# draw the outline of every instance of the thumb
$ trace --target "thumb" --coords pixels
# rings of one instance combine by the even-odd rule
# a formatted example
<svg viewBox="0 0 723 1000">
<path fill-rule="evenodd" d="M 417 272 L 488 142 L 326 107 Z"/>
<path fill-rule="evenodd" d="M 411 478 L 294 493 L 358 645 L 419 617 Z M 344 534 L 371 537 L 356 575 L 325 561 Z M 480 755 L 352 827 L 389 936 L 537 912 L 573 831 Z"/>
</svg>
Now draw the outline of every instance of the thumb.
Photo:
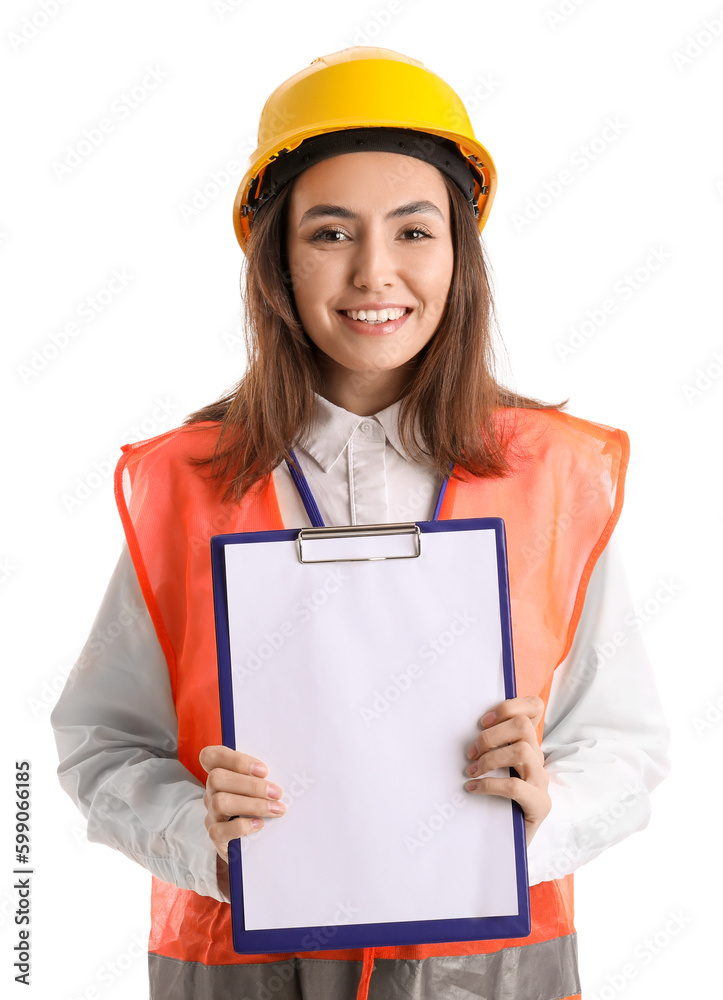
<svg viewBox="0 0 723 1000">
<path fill-rule="evenodd" d="M 206 772 L 209 772 L 216 765 L 215 761 L 217 756 L 216 752 L 221 748 L 217 746 L 210 745 L 203 748 L 202 749 L 199 754 L 199 762 Z"/>
</svg>

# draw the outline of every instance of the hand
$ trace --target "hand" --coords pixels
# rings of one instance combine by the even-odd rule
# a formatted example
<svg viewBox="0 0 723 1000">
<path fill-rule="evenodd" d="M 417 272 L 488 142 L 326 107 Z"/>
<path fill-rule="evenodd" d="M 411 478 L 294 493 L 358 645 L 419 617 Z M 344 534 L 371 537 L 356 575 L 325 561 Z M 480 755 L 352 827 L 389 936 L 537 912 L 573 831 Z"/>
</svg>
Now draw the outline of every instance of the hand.
<svg viewBox="0 0 723 1000">
<path fill-rule="evenodd" d="M 513 767 L 520 777 L 483 777 L 464 785 L 469 791 L 496 794 L 518 801 L 524 812 L 527 843 L 531 842 L 537 830 L 551 809 L 551 800 L 548 793 L 549 777 L 544 767 L 544 756 L 537 739 L 536 728 L 544 711 L 544 703 L 538 696 L 509 698 L 493 708 L 479 722 L 485 727 L 468 750 L 467 756 L 475 762 L 465 769 L 469 775 L 483 775 L 497 767 Z"/>
<path fill-rule="evenodd" d="M 228 844 L 230 840 L 249 835 L 264 826 L 263 816 L 283 815 L 287 807 L 280 800 L 283 791 L 277 786 L 252 773 L 252 766 L 256 766 L 261 776 L 267 773 L 266 765 L 256 758 L 224 746 L 206 746 L 199 753 L 199 761 L 208 774 L 203 800 L 207 810 L 205 825 L 221 860 L 228 864 Z"/>
</svg>

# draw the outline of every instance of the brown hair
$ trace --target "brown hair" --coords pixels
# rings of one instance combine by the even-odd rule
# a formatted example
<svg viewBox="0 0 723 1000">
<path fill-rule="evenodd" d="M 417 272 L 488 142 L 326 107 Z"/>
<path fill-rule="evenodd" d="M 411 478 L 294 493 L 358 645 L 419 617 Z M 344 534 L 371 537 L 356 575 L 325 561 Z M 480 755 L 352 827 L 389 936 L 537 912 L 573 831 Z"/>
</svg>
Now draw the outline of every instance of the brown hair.
<svg viewBox="0 0 723 1000">
<path fill-rule="evenodd" d="M 220 421 L 220 433 L 213 456 L 190 460 L 198 466 L 210 466 L 210 476 L 223 490 L 223 501 L 239 501 L 258 480 L 267 475 L 284 459 L 292 461 L 289 449 L 306 434 L 315 416 L 315 392 L 324 395 L 318 350 L 301 325 L 295 305 L 286 250 L 286 225 L 293 180 L 256 212 L 246 253 L 245 336 L 249 365 L 241 381 L 226 395 L 189 415 L 183 422 Z M 445 310 L 434 336 L 408 365 L 411 374 L 399 408 L 399 435 L 410 458 L 446 476 L 451 461 L 473 476 L 500 477 L 509 473 L 506 434 L 495 424 L 494 414 L 500 407 L 561 408 L 568 403 L 552 404 L 521 396 L 499 384 L 495 378 L 492 335 L 497 326 L 491 283 L 491 269 L 472 211 L 455 183 L 442 174 L 449 193 L 454 260 L 453 273 Z M 426 456 L 414 434 L 415 418 L 419 421 Z"/>
</svg>

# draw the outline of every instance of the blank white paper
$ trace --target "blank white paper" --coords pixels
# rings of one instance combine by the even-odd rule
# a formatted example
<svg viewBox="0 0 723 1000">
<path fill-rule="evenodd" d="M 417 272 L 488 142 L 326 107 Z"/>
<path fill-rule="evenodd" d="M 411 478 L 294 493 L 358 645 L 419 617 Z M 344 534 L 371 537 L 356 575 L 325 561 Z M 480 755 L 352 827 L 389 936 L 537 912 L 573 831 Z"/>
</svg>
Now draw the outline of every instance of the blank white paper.
<svg viewBox="0 0 723 1000">
<path fill-rule="evenodd" d="M 368 562 L 300 563 L 296 540 L 229 545 L 225 546 L 236 747 L 268 764 L 268 779 L 280 785 L 288 811 L 279 818 L 266 818 L 263 830 L 241 840 L 245 926 L 247 930 L 510 915 L 518 912 L 511 802 L 506 798 L 465 792 L 466 749 L 478 733 L 477 719 L 505 697 L 495 536 L 491 529 L 422 533 L 420 557 Z M 410 536 L 368 537 L 319 541 L 333 557 L 410 550 Z M 492 776 L 510 774 L 500 768 Z"/>
</svg>

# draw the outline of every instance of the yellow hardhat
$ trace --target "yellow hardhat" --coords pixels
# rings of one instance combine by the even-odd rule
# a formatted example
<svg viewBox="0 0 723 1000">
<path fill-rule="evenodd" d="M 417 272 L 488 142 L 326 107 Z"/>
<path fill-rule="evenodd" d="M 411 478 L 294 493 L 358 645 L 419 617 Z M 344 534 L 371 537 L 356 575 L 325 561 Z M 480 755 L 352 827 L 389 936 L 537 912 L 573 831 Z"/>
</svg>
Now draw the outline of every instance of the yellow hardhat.
<svg viewBox="0 0 723 1000">
<path fill-rule="evenodd" d="M 250 166 L 240 184 L 233 207 L 233 220 L 237 239 L 245 252 L 255 209 L 275 194 L 283 184 L 323 157 L 361 149 L 391 149 L 429 161 L 453 178 L 465 193 L 477 217 L 480 233 L 485 225 L 496 190 L 496 169 L 489 153 L 476 139 L 464 104 L 448 84 L 418 61 L 389 49 L 357 45 L 317 59 L 276 88 L 264 105 L 259 122 L 258 147 L 249 160 Z M 292 154 L 307 139 L 302 152 Z M 329 140 L 313 140 L 333 133 Z M 410 130 L 427 136 L 410 135 Z"/>
</svg>

